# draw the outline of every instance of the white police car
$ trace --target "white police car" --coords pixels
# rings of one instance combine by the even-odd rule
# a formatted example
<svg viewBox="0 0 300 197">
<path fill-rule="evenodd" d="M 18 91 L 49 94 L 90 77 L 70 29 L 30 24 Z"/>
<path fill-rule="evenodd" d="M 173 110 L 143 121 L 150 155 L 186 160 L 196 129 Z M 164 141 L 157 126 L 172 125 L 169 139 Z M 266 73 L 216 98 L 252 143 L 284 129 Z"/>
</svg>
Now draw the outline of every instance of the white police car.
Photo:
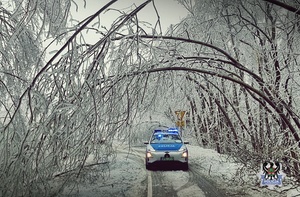
<svg viewBox="0 0 300 197">
<path fill-rule="evenodd" d="M 177 164 L 181 165 L 183 170 L 188 170 L 188 150 L 185 144 L 189 143 L 183 141 L 177 128 L 159 128 L 155 129 L 149 141 L 144 143 L 147 144 L 146 151 L 146 157 L 145 161 L 146 169 L 150 169 L 155 164 L 167 164 L 171 166 Z"/>
</svg>

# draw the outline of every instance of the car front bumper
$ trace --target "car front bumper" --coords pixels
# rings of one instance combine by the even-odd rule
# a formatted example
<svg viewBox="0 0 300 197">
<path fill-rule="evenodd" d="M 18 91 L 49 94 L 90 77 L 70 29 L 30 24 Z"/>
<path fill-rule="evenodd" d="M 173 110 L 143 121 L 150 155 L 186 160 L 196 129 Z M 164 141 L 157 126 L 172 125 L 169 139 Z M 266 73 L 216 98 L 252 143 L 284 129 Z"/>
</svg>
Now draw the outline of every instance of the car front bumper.
<svg viewBox="0 0 300 197">
<path fill-rule="evenodd" d="M 158 162 L 174 162 L 187 163 L 188 161 L 188 152 L 186 151 L 152 151 L 146 153 L 146 161 L 148 164 Z"/>
</svg>

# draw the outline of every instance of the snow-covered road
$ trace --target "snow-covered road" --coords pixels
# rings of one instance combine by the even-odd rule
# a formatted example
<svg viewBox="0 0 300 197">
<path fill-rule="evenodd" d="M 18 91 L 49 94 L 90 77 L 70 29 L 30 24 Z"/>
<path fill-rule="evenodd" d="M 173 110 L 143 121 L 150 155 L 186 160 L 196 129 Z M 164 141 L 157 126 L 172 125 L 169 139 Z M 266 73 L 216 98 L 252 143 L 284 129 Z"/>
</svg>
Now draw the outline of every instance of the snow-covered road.
<svg viewBox="0 0 300 197">
<path fill-rule="evenodd" d="M 193 164 L 190 165 L 190 171 L 185 171 L 164 167 L 152 171 L 148 171 L 145 169 L 144 158 L 144 148 L 134 148 L 129 151 L 125 148 L 120 150 L 120 148 L 114 164 L 110 168 L 109 178 L 105 181 L 101 180 L 97 180 L 94 182 L 89 182 L 82 183 L 75 189 L 73 188 L 65 189 L 63 196 L 68 196 L 91 197 L 98 196 L 105 197 L 118 196 L 141 197 L 163 197 L 167 196 L 182 197 L 205 197 L 224 196 L 214 185 L 199 174 L 196 169 L 193 168 Z"/>
<path fill-rule="evenodd" d="M 210 182 L 208 180 L 192 169 L 192 165 L 190 170 L 188 172 L 180 171 L 181 170 L 175 171 L 164 170 L 160 171 L 151 171 L 152 183 L 152 188 L 153 192 L 151 196 L 147 196 L 150 197 L 154 196 L 157 197 L 167 197 L 165 196 L 184 197 L 188 196 L 197 197 L 206 197 L 227 196 L 221 192 Z"/>
<path fill-rule="evenodd" d="M 243 186 L 239 186 L 239 180 L 235 179 L 238 164 L 229 161 L 223 156 L 210 149 L 206 149 L 196 146 L 189 145 L 190 160 L 190 167 L 189 171 L 176 170 L 164 168 L 158 170 L 146 171 L 144 161 L 144 147 L 133 147 L 129 148 L 125 146 L 118 147 L 118 153 L 114 163 L 109 166 L 109 173 L 102 177 L 98 174 L 94 172 L 86 172 L 86 181 L 78 182 L 77 186 L 65 188 L 62 197 L 76 196 L 81 197 L 110 197 L 114 196 L 135 197 L 187 197 L 204 197 L 227 196 L 242 196 L 247 197 L 270 196 L 274 197 L 281 196 L 294 196 L 300 194 L 291 189 L 286 195 L 277 192 L 273 192 L 263 188 L 259 188 L 254 182 L 250 182 Z"/>
</svg>

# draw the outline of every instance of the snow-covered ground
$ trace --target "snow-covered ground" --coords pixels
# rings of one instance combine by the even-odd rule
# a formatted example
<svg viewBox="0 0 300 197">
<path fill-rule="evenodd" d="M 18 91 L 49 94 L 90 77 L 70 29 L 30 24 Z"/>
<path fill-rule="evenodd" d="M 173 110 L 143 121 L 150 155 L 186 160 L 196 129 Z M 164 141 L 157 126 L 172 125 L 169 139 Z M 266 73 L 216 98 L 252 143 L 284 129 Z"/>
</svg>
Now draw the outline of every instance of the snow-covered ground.
<svg viewBox="0 0 300 197">
<path fill-rule="evenodd" d="M 283 197 L 281 196 L 293 197 L 300 196 L 300 187 L 293 183 L 293 182 L 288 176 L 283 182 L 283 187 L 276 187 L 274 191 L 264 187 L 260 187 L 259 182 L 257 175 L 260 169 L 257 169 L 257 172 L 253 172 L 241 169 L 240 165 L 230 160 L 228 156 L 219 154 L 215 151 L 210 149 L 206 149 L 196 146 L 189 145 L 190 162 L 195 170 L 196 169 L 206 177 L 216 183 L 222 189 L 226 190 L 230 196 L 236 196 L 259 197 L 263 196 L 266 197 L 268 196 L 273 197 Z"/>
<path fill-rule="evenodd" d="M 106 197 L 116 196 L 143 197 L 147 197 L 147 177 L 149 172 L 145 170 L 143 155 L 144 147 L 132 147 L 131 149 L 123 144 L 117 147 L 118 151 L 115 161 L 109 166 L 110 170 L 102 178 L 96 171 L 86 171 L 84 176 L 87 178 L 82 179 L 78 186 L 74 188 L 69 187 L 64 189 L 64 196 L 69 196 L 92 197 L 97 196 Z M 259 181 L 254 172 L 248 172 L 246 169 L 242 174 L 237 163 L 232 162 L 226 155 L 221 155 L 213 150 L 200 147 L 194 144 L 188 145 L 190 158 L 190 165 L 193 171 L 197 171 L 208 179 L 215 183 L 221 189 L 225 190 L 229 196 L 236 196 L 257 197 L 266 196 L 279 197 L 283 196 L 292 197 L 300 196 L 300 187 L 296 187 L 288 176 L 283 182 L 283 186 L 272 191 L 267 188 L 260 188 Z M 189 172 L 179 171 L 163 171 L 162 174 L 164 181 L 172 180 L 172 185 L 178 197 L 183 197 L 187 196 L 200 197 L 204 196 L 203 192 L 195 185 L 188 185 L 188 187 L 184 188 L 189 179 Z"/>
</svg>

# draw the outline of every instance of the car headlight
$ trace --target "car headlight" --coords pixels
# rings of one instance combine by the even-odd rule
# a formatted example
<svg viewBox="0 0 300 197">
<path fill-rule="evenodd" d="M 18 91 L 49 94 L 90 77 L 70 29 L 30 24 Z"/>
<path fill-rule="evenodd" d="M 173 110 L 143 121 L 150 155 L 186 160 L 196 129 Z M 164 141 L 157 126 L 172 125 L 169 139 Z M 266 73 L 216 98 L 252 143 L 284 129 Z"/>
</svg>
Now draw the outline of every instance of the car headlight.
<svg viewBox="0 0 300 197">
<path fill-rule="evenodd" d="M 186 151 L 182 153 L 182 156 L 183 158 L 187 158 L 188 156 L 188 152 Z"/>
<path fill-rule="evenodd" d="M 151 153 L 152 152 L 147 152 L 146 155 L 147 158 L 149 158 L 153 157 Z"/>
<path fill-rule="evenodd" d="M 155 152 L 155 150 L 152 146 L 148 146 L 146 152 L 146 157 L 149 158 L 153 157 L 153 156 L 151 152 Z"/>
<path fill-rule="evenodd" d="M 179 152 L 182 152 L 182 156 L 180 157 L 184 158 L 187 158 L 188 156 L 188 152 L 186 147 L 184 146 L 182 146 L 179 150 Z"/>
</svg>

